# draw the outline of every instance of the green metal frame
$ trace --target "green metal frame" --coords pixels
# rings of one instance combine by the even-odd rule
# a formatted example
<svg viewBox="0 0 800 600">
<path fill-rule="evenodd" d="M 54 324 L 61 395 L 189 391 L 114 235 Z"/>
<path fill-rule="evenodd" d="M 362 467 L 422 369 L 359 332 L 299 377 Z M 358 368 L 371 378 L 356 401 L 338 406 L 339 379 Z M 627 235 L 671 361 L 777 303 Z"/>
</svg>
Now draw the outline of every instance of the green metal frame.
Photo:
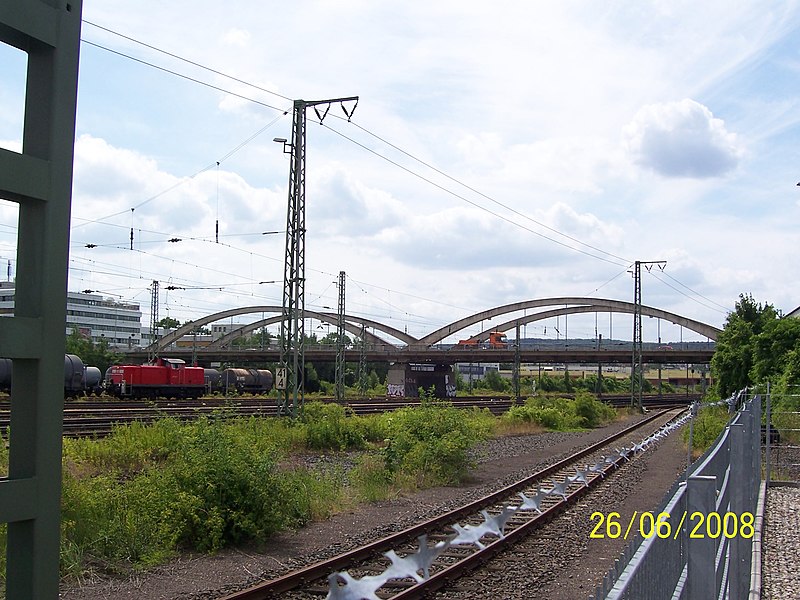
<svg viewBox="0 0 800 600">
<path fill-rule="evenodd" d="M 14 317 L 0 319 L 0 356 L 12 358 L 14 388 L 11 410 L 8 477 L 0 480 L 0 522 L 8 523 L 7 545 L 6 598 L 58 598 L 62 428 L 68 249 L 82 0 L 4 0 L 0 5 L 0 42 L 16 47 L 28 54 L 22 153 L 0 149 L 0 197 L 19 203 L 19 216 Z"/>
</svg>

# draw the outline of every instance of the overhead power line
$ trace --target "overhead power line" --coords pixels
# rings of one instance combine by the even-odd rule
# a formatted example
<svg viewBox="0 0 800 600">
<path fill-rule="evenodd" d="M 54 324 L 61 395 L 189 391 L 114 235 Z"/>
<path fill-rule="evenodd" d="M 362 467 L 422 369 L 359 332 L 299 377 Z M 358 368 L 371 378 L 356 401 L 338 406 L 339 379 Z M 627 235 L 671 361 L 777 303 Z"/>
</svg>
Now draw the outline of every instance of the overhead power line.
<svg viewBox="0 0 800 600">
<path fill-rule="evenodd" d="M 590 248 L 600 253 L 612 256 L 615 260 L 577 248 L 533 229 L 477 203 L 454 191 L 447 188 L 425 176 L 416 172 L 339 131 L 323 123 L 322 125 L 345 139 L 398 168 L 450 195 L 513 226 L 528 232 L 566 248 L 596 259 L 618 266 L 625 264 L 631 264 L 623 259 L 589 245 L 549 227 L 545 227 L 579 244 Z M 529 217 L 524 217 L 537 223 L 542 225 Z M 520 216 L 524 216 L 517 212 L 509 209 Z"/>
<path fill-rule="evenodd" d="M 415 161 L 461 186 L 508 211 L 552 232 L 562 236 L 570 240 L 595 251 L 607 255 L 625 263 L 631 264 L 630 260 L 613 254 L 585 242 L 562 232 L 539 221 L 493 198 L 443 171 L 374 133 L 355 122 L 351 121 L 354 126 Z"/>
<path fill-rule="evenodd" d="M 324 123 L 334 133 L 409 174 L 458 199 L 496 218 L 565 248 L 614 265 L 629 267 L 632 261 L 616 255 L 556 229 L 529 216 L 467 184 L 394 144 L 388 140 L 357 123 L 352 122 L 358 129 L 414 161 L 458 185 L 511 213 L 577 245 L 572 245 L 526 226 L 511 218 L 490 209 L 418 173 Z M 84 43 L 197 84 L 282 113 L 273 121 L 236 147 L 222 158 L 195 173 L 190 179 L 212 168 L 258 136 L 283 116 L 288 114 L 288 110 L 179 72 L 84 39 Z M 269 89 L 141 41 L 90 21 L 84 20 L 86 24 L 189 65 L 284 100 L 291 100 L 289 97 Z M 140 207 L 181 185 L 185 180 L 141 202 L 130 210 Z M 725 307 L 705 297 L 668 275 L 671 279 L 697 296 L 727 311 Z M 707 305 L 673 287 L 662 280 L 665 285 L 702 305 Z M 124 210 L 99 220 L 103 221 L 128 212 Z"/>
<path fill-rule="evenodd" d="M 293 99 L 281 94 L 239 78 L 178 55 L 141 41 L 116 31 L 84 19 L 83 23 L 87 24 L 157 52 L 207 71 L 236 82 L 291 102 Z"/>
</svg>

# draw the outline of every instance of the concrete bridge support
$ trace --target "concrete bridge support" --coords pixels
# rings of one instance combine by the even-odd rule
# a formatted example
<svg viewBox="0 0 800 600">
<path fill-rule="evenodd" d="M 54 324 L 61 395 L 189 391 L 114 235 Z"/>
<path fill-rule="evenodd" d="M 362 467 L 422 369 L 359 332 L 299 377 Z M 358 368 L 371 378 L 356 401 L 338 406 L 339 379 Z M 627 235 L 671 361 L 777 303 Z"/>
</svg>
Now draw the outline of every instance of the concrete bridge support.
<svg viewBox="0 0 800 600">
<path fill-rule="evenodd" d="M 431 363 L 404 363 L 396 362 L 391 365 L 387 377 L 387 395 L 391 398 L 415 398 L 420 397 L 420 390 L 433 390 L 435 398 L 444 398 L 455 397 L 456 393 L 455 377 L 451 365 Z"/>
</svg>

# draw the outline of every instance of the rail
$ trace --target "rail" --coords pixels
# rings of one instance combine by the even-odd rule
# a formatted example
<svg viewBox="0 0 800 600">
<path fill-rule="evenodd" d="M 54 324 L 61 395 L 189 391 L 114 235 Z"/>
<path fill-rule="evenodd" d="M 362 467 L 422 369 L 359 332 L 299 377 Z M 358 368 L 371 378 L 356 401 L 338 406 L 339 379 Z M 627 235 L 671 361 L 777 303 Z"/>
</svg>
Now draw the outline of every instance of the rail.
<svg viewBox="0 0 800 600">
<path fill-rule="evenodd" d="M 741 392 L 725 401 L 733 408 L 742 405 L 709 450 L 689 467 L 668 493 L 654 514 L 656 525 L 639 532 L 590 599 L 619 600 L 670 600 L 717 599 L 743 600 L 748 598 L 750 587 L 753 539 L 755 531 L 761 476 L 761 397 L 757 396 L 745 403 Z"/>
</svg>

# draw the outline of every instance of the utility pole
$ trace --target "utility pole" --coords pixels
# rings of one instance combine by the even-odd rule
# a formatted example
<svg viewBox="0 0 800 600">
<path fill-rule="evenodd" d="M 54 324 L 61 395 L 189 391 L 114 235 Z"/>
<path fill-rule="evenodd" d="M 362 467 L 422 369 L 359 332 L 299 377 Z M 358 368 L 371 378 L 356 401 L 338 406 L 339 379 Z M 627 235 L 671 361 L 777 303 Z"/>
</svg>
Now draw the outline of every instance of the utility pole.
<svg viewBox="0 0 800 600">
<path fill-rule="evenodd" d="M 633 274 L 634 278 L 634 304 L 633 341 L 631 375 L 631 407 L 636 407 L 641 413 L 642 407 L 643 370 L 642 357 L 642 323 L 641 276 L 641 266 L 644 265 L 648 272 L 656 265 L 662 272 L 666 266 L 666 261 L 635 261 Z"/>
<path fill-rule="evenodd" d="M 513 379 L 515 398 L 515 403 L 519 403 L 521 400 L 521 382 L 520 373 L 521 369 L 520 342 L 520 324 L 518 320 L 516 323 L 516 335 L 515 352 L 514 375 Z"/>
<path fill-rule="evenodd" d="M 339 276 L 339 290 L 338 301 L 337 324 L 336 352 L 335 375 L 335 394 L 337 402 L 343 402 L 345 394 L 345 385 L 344 381 L 345 367 L 345 271 L 340 271 Z"/>
<path fill-rule="evenodd" d="M 159 282 L 153 279 L 152 286 L 151 309 L 151 316 L 150 333 L 151 341 L 150 346 L 151 350 L 149 354 L 149 361 L 151 362 L 156 358 L 158 354 L 156 349 L 156 345 L 158 337 L 158 326 L 159 300 Z"/>
<path fill-rule="evenodd" d="M 366 396 L 367 387 L 366 356 L 366 325 L 362 324 L 359 342 L 359 361 L 358 374 L 359 388 L 361 396 Z"/>
<path fill-rule="evenodd" d="M 282 397 L 277 414 L 296 417 L 302 409 L 304 398 L 303 382 L 304 368 L 305 237 L 306 232 L 305 209 L 306 109 L 312 106 L 321 124 L 332 104 L 339 102 L 349 121 L 355 109 L 355 104 L 349 112 L 344 106 L 344 102 L 354 101 L 357 106 L 358 97 L 343 98 L 313 101 L 295 100 L 293 104 L 293 123 L 291 144 L 281 137 L 273 140 L 284 143 L 284 152 L 289 151 L 291 156 L 288 197 L 281 331 L 281 358 L 276 381 L 278 389 L 282 390 Z M 318 108 L 321 105 L 327 105 L 322 114 Z"/>
</svg>

